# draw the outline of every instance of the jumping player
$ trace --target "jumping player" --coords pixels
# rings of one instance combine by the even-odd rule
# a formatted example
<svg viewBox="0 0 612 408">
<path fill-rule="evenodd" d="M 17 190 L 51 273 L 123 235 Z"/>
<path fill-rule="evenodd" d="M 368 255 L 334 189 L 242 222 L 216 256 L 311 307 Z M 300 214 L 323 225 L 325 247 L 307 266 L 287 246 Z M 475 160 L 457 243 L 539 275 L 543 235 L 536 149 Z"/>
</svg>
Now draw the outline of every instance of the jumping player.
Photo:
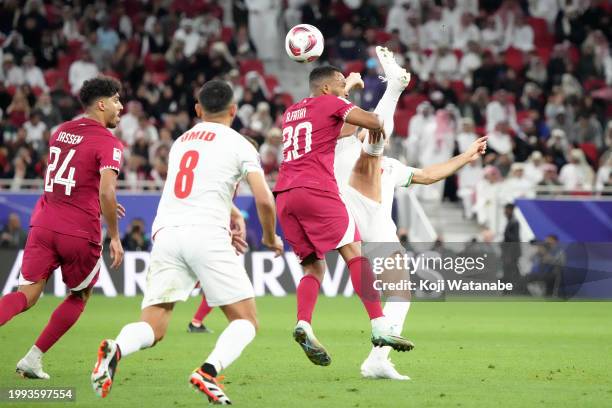
<svg viewBox="0 0 612 408">
<path fill-rule="evenodd" d="M 244 348 L 254 339 L 257 327 L 256 312 L 253 289 L 245 270 L 233 246 L 230 229 L 232 214 L 232 199 L 237 183 L 245 177 L 253 193 L 263 231 L 262 243 L 280 255 L 284 245 L 275 232 L 276 222 L 273 196 L 266 183 L 257 152 L 245 138 L 230 128 L 237 111 L 229 84 L 219 80 L 211 80 L 201 88 L 195 108 L 197 115 L 202 121 L 176 140 L 170 151 L 168 175 L 153 226 L 152 234 L 154 241 L 142 306 L 141 321 L 125 325 L 115 340 L 108 339 L 101 342 L 91 380 L 95 392 L 103 398 L 110 392 L 119 359 L 138 351 L 153 346 L 165 336 L 175 302 L 186 300 L 199 280 L 209 306 L 220 306 L 230 323 L 219 337 L 215 347 L 202 365 L 191 373 L 189 381 L 194 388 L 206 395 L 210 402 L 218 404 L 231 404 L 216 376 L 239 357 Z"/>
<path fill-rule="evenodd" d="M 335 174 L 341 193 L 354 217 L 363 242 L 376 243 L 396 243 L 395 249 L 401 248 L 396 233 L 397 229 L 391 215 L 395 187 L 407 187 L 412 184 L 432 184 L 451 175 L 468 163 L 478 158 L 486 149 L 486 138 L 481 138 L 474 142 L 466 152 L 444 163 L 435 165 L 422 169 L 411 168 L 394 159 L 382 156 L 384 148 L 384 141 L 373 144 L 367 143 L 367 131 L 362 131 L 352 137 L 340 139 L 336 147 Z M 374 112 L 380 115 L 384 121 L 386 134 L 393 132 L 393 117 L 398 99 L 410 80 L 410 75 L 395 62 L 393 53 L 382 47 L 376 47 L 376 52 L 384 71 L 387 87 Z M 374 348 L 361 367 L 361 374 L 367 378 L 387 378 L 406 381 L 409 377 L 399 374 L 388 358 L 390 347 Z M 402 291 L 398 293 L 387 293 L 388 300 L 383 311 L 397 330 L 396 335 L 400 334 L 410 306 L 410 291 Z"/>
<path fill-rule="evenodd" d="M 84 309 L 100 271 L 102 243 L 100 213 L 104 215 L 110 237 L 110 252 L 113 259 L 112 268 L 118 267 L 122 261 L 123 253 L 117 219 L 125 214 L 123 207 L 117 203 L 115 194 L 116 182 L 121 167 L 123 147 L 121 143 L 107 128 L 115 128 L 119 122 L 122 105 L 119 98 L 120 82 L 108 77 L 98 77 L 84 82 L 79 95 L 86 112 L 85 117 L 61 124 L 49 140 L 49 156 L 44 185 L 44 193 L 38 201 L 31 217 L 29 233 L 23 256 L 18 291 L 7 295 L 0 299 L 0 327 L 16 315 L 35 305 L 54 269 L 61 267 L 62 279 L 70 290 L 69 296 L 54 310 L 48 323 L 28 353 L 17 364 L 16 371 L 25 378 L 50 379 L 49 375 L 43 371 L 42 356 L 76 323 Z"/>
<path fill-rule="evenodd" d="M 373 289 L 373 277 L 369 261 L 361 255 L 360 237 L 353 218 L 340 196 L 334 175 L 334 149 L 344 123 L 369 129 L 371 139 L 377 140 L 383 137 L 383 123 L 378 115 L 364 111 L 345 99 L 350 88 L 358 83 L 352 80 L 348 83 L 341 71 L 331 66 L 314 68 L 310 75 L 309 83 L 312 96 L 304 99 L 288 108 L 283 117 L 283 160 L 275 189 L 278 217 L 286 238 L 304 268 L 304 275 L 297 288 L 297 321 L 293 334 L 294 338 L 314 364 L 325 366 L 331 364 L 331 357 L 315 336 L 311 324 L 312 315 L 325 269 L 324 255 L 330 250 L 337 249 L 348 265 L 353 286 L 365 307 L 371 321 L 372 329 L 371 342 L 378 346 L 388 345 L 397 350 L 410 350 L 413 346 L 411 342 L 393 334 L 396 331 L 384 317 L 378 292 Z"/>
</svg>

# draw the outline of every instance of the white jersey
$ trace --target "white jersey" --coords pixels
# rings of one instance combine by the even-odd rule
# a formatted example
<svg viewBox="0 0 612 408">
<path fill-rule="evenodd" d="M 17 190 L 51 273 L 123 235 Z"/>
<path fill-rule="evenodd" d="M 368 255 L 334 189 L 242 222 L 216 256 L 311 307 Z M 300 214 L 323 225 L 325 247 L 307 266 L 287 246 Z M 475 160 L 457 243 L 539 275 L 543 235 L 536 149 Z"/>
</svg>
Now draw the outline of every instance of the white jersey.
<svg viewBox="0 0 612 408">
<path fill-rule="evenodd" d="M 175 141 L 170 151 L 167 178 L 152 229 L 153 235 L 164 227 L 191 225 L 203 225 L 218 226 L 229 229 L 232 200 L 237 184 L 248 172 L 262 172 L 258 152 L 243 136 L 227 126 L 210 122 L 203 122 L 196 125 Z"/>
<path fill-rule="evenodd" d="M 381 165 L 381 203 L 384 209 L 384 214 L 391 216 L 395 189 L 397 187 L 408 187 L 412 180 L 414 168 L 406 166 L 397 160 L 384 156 Z M 360 155 L 362 144 L 356 137 L 352 136 L 339 139 L 336 146 L 334 167 L 335 175 L 341 193 L 348 185 L 350 176 L 353 168 Z"/>
</svg>

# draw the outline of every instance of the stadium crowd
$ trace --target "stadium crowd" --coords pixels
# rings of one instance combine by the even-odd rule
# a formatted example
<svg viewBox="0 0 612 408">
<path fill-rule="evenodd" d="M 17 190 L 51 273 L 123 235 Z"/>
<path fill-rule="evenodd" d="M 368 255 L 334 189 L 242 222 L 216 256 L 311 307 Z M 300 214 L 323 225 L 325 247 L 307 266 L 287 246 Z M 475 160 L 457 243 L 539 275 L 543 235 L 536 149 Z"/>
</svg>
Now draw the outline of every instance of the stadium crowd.
<svg viewBox="0 0 612 408">
<path fill-rule="evenodd" d="M 441 186 L 418 191 L 424 199 L 462 199 L 467 217 L 476 216 L 481 224 L 487 225 L 492 199 L 511 203 L 515 198 L 548 193 L 541 187 L 554 186 L 578 194 L 590 194 L 612 186 L 612 57 L 610 53 L 612 4 L 604 0 L 344 0 L 238 0 L 230 1 L 144 0 L 111 1 L 5 0 L 0 6 L 0 179 L 11 180 L 3 186 L 15 190 L 24 188 L 26 179 L 43 179 L 47 156 L 47 142 L 56 125 L 82 113 L 76 95 L 85 80 L 102 73 L 121 79 L 125 110 L 116 133 L 125 146 L 125 167 L 120 175 L 128 188 L 137 189 L 141 180 L 149 180 L 151 188 L 159 188 L 165 179 L 169 149 L 173 141 L 194 123 L 194 91 L 207 80 L 221 76 L 233 85 L 240 108 L 233 128 L 257 142 L 267 177 L 273 185 L 282 157 L 281 113 L 292 101 L 292 95 L 280 87 L 277 77 L 265 73 L 264 62 L 283 58 L 282 43 L 286 29 L 300 22 L 316 25 L 326 38 L 326 51 L 322 58 L 348 71 L 361 71 L 367 87 L 356 97 L 362 107 L 373 109 L 385 88 L 373 50 L 375 45 L 387 45 L 414 78 L 401 99 L 395 115 L 395 139 L 390 153 L 411 165 L 422 166 L 440 162 L 465 149 L 478 135 L 489 135 L 489 153 Z"/>
</svg>

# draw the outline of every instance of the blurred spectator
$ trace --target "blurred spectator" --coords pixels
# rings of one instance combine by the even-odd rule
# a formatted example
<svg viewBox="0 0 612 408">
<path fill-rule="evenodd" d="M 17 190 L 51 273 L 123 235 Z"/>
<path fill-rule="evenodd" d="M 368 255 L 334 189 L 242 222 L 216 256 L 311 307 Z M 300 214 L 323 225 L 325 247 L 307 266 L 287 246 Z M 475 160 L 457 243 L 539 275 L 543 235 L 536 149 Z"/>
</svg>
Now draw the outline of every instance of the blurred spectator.
<svg viewBox="0 0 612 408">
<path fill-rule="evenodd" d="M 453 27 L 453 49 L 467 50 L 469 42 L 479 43 L 481 40 L 481 35 L 479 29 L 474 22 L 473 16 L 469 12 L 465 12 L 461 15 L 459 24 L 455 24 Z"/>
<path fill-rule="evenodd" d="M 497 200 L 499 190 L 501 186 L 502 177 L 498 169 L 490 165 L 484 167 L 483 172 L 484 178 L 476 184 L 476 203 L 473 210 L 476 211 L 478 224 L 492 228 L 494 223 L 498 218 L 498 210 L 499 206 Z"/>
<path fill-rule="evenodd" d="M 127 104 L 127 112 L 122 115 L 119 124 L 117 128 L 120 131 L 121 139 L 124 142 L 130 147 L 134 142 L 139 125 L 139 118 L 143 115 L 142 106 L 138 101 L 132 101 Z"/>
<path fill-rule="evenodd" d="M 211 12 L 205 12 L 204 15 L 196 20 L 199 27 L 199 29 L 203 36 L 204 42 L 209 42 L 214 39 L 220 36 L 221 32 L 221 23 L 219 19 L 214 16 Z"/>
<path fill-rule="evenodd" d="M 68 41 L 82 41 L 83 37 L 79 31 L 79 24 L 75 17 L 75 13 L 73 9 L 70 5 L 64 5 L 62 9 L 62 17 L 63 25 L 61 31 L 64 38 Z"/>
<path fill-rule="evenodd" d="M 4 227 L 0 235 L 0 248 L 16 249 L 20 249 L 24 248 L 27 238 L 27 233 L 22 229 L 21 225 L 21 221 L 17 213 L 9 213 L 7 223 Z"/>
<path fill-rule="evenodd" d="M 586 191 L 590 190 L 594 180 L 594 176 L 592 168 L 588 164 L 582 150 L 578 149 L 572 149 L 569 156 L 569 162 L 562 167 L 559 175 L 559 179 L 566 191 Z"/>
<path fill-rule="evenodd" d="M 595 186 L 596 191 L 601 192 L 606 187 L 610 187 L 610 182 L 612 175 L 612 155 L 608 155 L 607 157 L 602 156 L 602 158 L 600 162 L 600 166 L 597 172 Z"/>
<path fill-rule="evenodd" d="M 248 9 L 248 20 L 249 34 L 255 45 L 258 53 L 258 57 L 263 60 L 271 60 L 276 59 L 277 53 L 279 48 L 278 44 L 281 37 L 279 32 L 278 21 L 280 10 L 275 0 L 252 0 L 245 2 Z M 303 18 L 306 17 L 303 13 Z"/>
<path fill-rule="evenodd" d="M 100 48 L 109 53 L 114 53 L 114 52 L 119 44 L 120 40 L 119 36 L 115 30 L 110 26 L 110 21 L 108 17 L 103 18 L 99 27 L 96 32 L 97 36 L 98 44 Z"/>
<path fill-rule="evenodd" d="M 30 106 L 27 98 L 25 94 L 21 88 L 17 88 L 10 105 L 7 107 L 6 114 L 8 118 L 10 123 L 14 126 L 18 128 L 22 126 L 27 120 L 30 114 Z"/>
<path fill-rule="evenodd" d="M 530 272 L 526 275 L 525 279 L 527 283 L 542 282 L 545 288 L 544 292 L 546 296 L 559 296 L 559 290 L 563 276 L 563 272 L 566 262 L 566 255 L 563 249 L 559 244 L 557 235 L 548 235 L 544 242 L 536 243 L 537 247 L 536 253 L 532 259 L 532 266 Z"/>
<path fill-rule="evenodd" d="M 203 41 L 203 38 L 199 32 L 195 30 L 194 25 L 194 21 L 190 19 L 183 19 L 181 22 L 180 28 L 175 31 L 173 39 L 175 42 L 177 41 L 183 44 L 182 53 L 188 58 L 192 56 L 201 46 Z"/>
<path fill-rule="evenodd" d="M 517 131 L 518 129 L 518 125 L 516 117 L 516 110 L 511 100 L 508 91 L 501 89 L 494 94 L 494 99 L 487 105 L 486 112 L 487 131 L 489 132 L 493 131 L 500 122 L 505 122 L 512 130 Z"/>
<path fill-rule="evenodd" d="M 8 53 L 3 55 L 3 67 L 2 71 L 4 75 L 2 79 L 6 86 L 18 86 L 22 85 L 25 81 L 25 77 L 23 69 L 15 63 L 15 57 L 11 54 Z"/>
<path fill-rule="evenodd" d="M 575 144 L 590 143 L 596 146 L 599 151 L 603 146 L 603 131 L 600 122 L 593 116 L 586 113 L 579 114 L 578 120 L 575 124 L 571 132 L 572 138 L 570 139 L 570 143 Z"/>
<path fill-rule="evenodd" d="M 558 0 L 528 0 L 529 9 L 529 13 L 531 16 L 541 18 L 546 20 L 549 30 L 553 28 L 559 9 Z"/>
<path fill-rule="evenodd" d="M 501 155 L 504 155 L 512 152 L 513 147 L 512 144 L 512 139 L 509 133 L 509 128 L 507 122 L 503 121 L 497 124 L 494 130 L 487 134 L 488 138 L 488 148 Z"/>
<path fill-rule="evenodd" d="M 411 0 L 393 0 L 393 4 L 389 11 L 387 15 L 386 26 L 385 30 L 390 33 L 395 30 L 401 31 L 406 24 L 408 18 L 408 14 L 411 8 Z"/>
<path fill-rule="evenodd" d="M 416 114 L 410 119 L 408 131 L 408 137 L 405 142 L 406 157 L 408 158 L 408 163 L 415 166 L 420 166 L 420 157 L 422 146 L 421 146 L 424 141 L 424 129 L 435 125 L 435 119 L 433 107 L 429 101 L 425 101 L 418 105 L 417 108 Z"/>
<path fill-rule="evenodd" d="M 82 85 L 87 80 L 96 77 L 99 72 L 98 68 L 93 61 L 90 51 L 87 47 L 83 47 L 81 58 L 73 62 L 70 66 L 68 74 L 71 91 L 75 96 L 79 91 Z"/>
<path fill-rule="evenodd" d="M 536 83 L 541 87 L 545 85 L 548 80 L 548 75 L 546 67 L 540 57 L 537 53 L 532 53 L 529 57 L 527 69 L 525 75 L 527 79 Z"/>
<path fill-rule="evenodd" d="M 544 176 L 544 171 L 546 164 L 543 157 L 542 153 L 539 151 L 534 151 L 530 156 L 528 160 L 525 164 L 524 170 L 525 176 L 530 182 L 533 185 L 539 184 L 542 180 Z"/>
<path fill-rule="evenodd" d="M 29 84 L 33 88 L 38 88 L 41 90 L 46 92 L 49 89 L 44 78 L 43 73 L 41 69 L 35 65 L 35 57 L 31 54 L 27 54 L 23 59 L 23 70 L 25 83 Z"/>
<path fill-rule="evenodd" d="M 557 170 L 556 165 L 549 163 L 543 165 L 543 179 L 538 183 L 538 187 L 540 190 L 537 195 L 549 195 L 554 193 L 557 188 L 563 185 L 558 181 Z"/>
<path fill-rule="evenodd" d="M 476 204 L 476 193 L 477 185 L 483 180 L 484 174 L 481 161 L 480 160 L 476 160 L 461 168 L 458 173 L 458 188 L 457 195 L 461 198 L 464 211 L 464 217 L 467 219 L 471 219 L 474 215 L 474 208 Z"/>
<path fill-rule="evenodd" d="M 245 26 L 240 26 L 236 31 L 235 35 L 233 36 L 229 45 L 229 51 L 238 59 L 243 59 L 252 58 L 256 57 L 256 48 L 253 42 L 250 38 L 248 32 L 248 28 Z"/>
<path fill-rule="evenodd" d="M 506 49 L 511 47 L 524 52 L 528 52 L 534 50 L 534 33 L 532 28 L 527 23 L 522 13 L 510 14 L 510 20 L 506 28 L 504 49 Z"/>
<path fill-rule="evenodd" d="M 451 47 L 451 28 L 445 25 L 442 19 L 442 8 L 433 6 L 429 9 L 428 20 L 421 26 L 420 39 L 419 37 L 421 49 L 430 49 L 435 50 L 442 46 Z"/>
<path fill-rule="evenodd" d="M 162 24 L 157 20 L 153 25 L 152 30 L 146 34 L 143 40 L 142 45 L 141 54 L 144 58 L 147 54 L 162 55 L 166 53 L 169 47 L 169 41 L 166 35 L 163 30 Z"/>
<path fill-rule="evenodd" d="M 355 29 L 351 23 L 347 22 L 342 25 L 342 29 L 340 34 L 335 41 L 335 57 L 345 61 L 350 61 L 362 58 L 364 46 L 358 37 Z"/>
<path fill-rule="evenodd" d="M 503 33 L 499 19 L 493 16 L 488 16 L 485 21 L 485 25 L 481 33 L 483 48 L 487 50 L 492 53 L 497 53 L 501 50 L 502 46 L 504 40 Z"/>
<path fill-rule="evenodd" d="M 509 175 L 502 184 L 500 192 L 502 202 L 512 203 L 519 198 L 531 198 L 535 197 L 534 184 L 526 177 L 524 169 L 525 168 L 523 163 L 513 163 L 511 166 Z"/>
<path fill-rule="evenodd" d="M 474 131 L 474 122 L 472 118 L 466 117 L 461 119 L 461 129 L 457 136 L 457 142 L 458 148 L 460 153 L 467 151 L 469 147 L 478 137 Z"/>
<path fill-rule="evenodd" d="M 476 70 L 482 66 L 482 61 L 479 43 L 474 41 L 469 41 L 467 44 L 467 51 L 461 59 L 459 67 L 459 72 L 460 78 L 464 83 L 467 87 L 471 88 L 473 84 L 473 74 Z"/>
<path fill-rule="evenodd" d="M 521 293 L 523 289 L 520 284 L 521 277 L 518 265 L 518 261 L 522 253 L 520 243 L 520 225 L 514 215 L 514 204 L 506 204 L 504 208 L 504 214 L 507 220 L 503 235 L 502 260 L 504 276 L 504 281 L 514 283 L 513 293 Z"/>
<path fill-rule="evenodd" d="M 439 83 L 446 80 L 450 81 L 456 79 L 458 71 L 458 60 L 456 56 L 447 45 L 441 44 L 438 49 L 433 51 L 430 56 L 425 62 L 424 71 L 422 75 L 422 80 L 429 80 L 430 75 Z"/>
<path fill-rule="evenodd" d="M 27 135 L 26 139 L 28 143 L 33 144 L 36 148 L 43 140 L 43 135 L 47 128 L 46 124 L 42 120 L 42 116 L 40 111 L 34 110 L 31 114 L 29 120 L 25 122 L 23 126 L 26 131 Z"/>
<path fill-rule="evenodd" d="M 134 218 L 130 224 L 127 231 L 122 239 L 122 243 L 123 247 L 126 251 L 148 251 L 150 246 L 150 240 L 148 236 L 145 231 L 144 219 L 138 218 Z"/>
</svg>

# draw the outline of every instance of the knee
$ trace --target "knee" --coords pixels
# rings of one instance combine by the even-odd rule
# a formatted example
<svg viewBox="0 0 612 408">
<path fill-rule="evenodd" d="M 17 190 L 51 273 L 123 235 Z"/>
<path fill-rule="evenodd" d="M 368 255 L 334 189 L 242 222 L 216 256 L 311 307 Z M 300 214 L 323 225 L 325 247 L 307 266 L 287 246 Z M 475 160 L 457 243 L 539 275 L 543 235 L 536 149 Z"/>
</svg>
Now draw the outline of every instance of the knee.
<svg viewBox="0 0 612 408">
<path fill-rule="evenodd" d="M 92 292 L 92 288 L 88 288 L 78 291 L 72 291 L 70 296 L 73 296 L 82 300 L 84 302 L 82 303 L 87 303 L 90 297 Z"/>
</svg>

